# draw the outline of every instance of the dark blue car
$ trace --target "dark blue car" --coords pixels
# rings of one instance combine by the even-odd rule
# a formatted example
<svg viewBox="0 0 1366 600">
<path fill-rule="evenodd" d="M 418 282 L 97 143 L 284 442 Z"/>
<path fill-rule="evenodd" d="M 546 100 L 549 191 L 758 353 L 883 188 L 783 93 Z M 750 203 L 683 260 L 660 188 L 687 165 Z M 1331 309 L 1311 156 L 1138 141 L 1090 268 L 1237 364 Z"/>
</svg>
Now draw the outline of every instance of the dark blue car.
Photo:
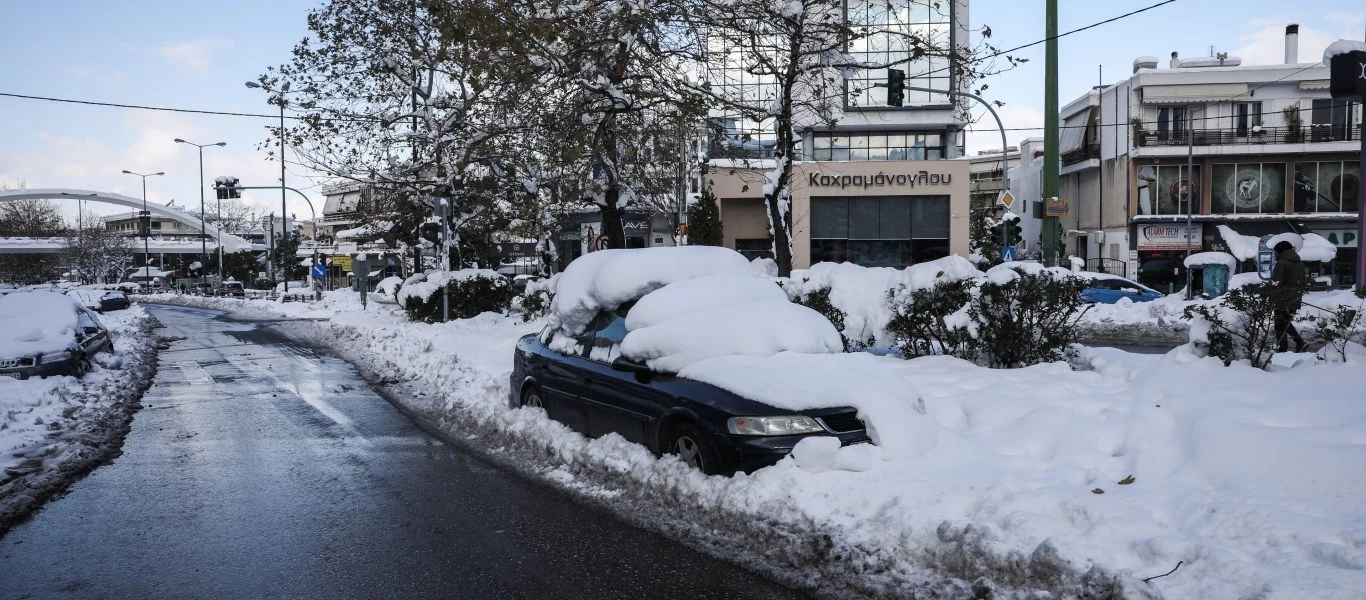
<svg viewBox="0 0 1366 600">
<path fill-rule="evenodd" d="M 1116 303 L 1122 298 L 1127 298 L 1133 302 L 1144 302 L 1156 300 L 1164 296 L 1157 291 L 1130 280 L 1114 276 L 1100 276 L 1091 280 L 1081 293 L 1081 299 L 1085 302 L 1091 303 L 1112 304 Z"/>
<path fill-rule="evenodd" d="M 618 357 L 617 349 L 626 334 L 625 317 L 630 307 L 630 303 L 614 311 L 600 313 L 577 339 L 575 351 L 566 353 L 550 349 L 551 329 L 521 338 L 516 347 L 511 382 L 511 406 L 541 406 L 550 417 L 586 435 L 599 436 L 614 432 L 659 454 L 672 453 L 707 474 L 747 472 L 772 464 L 786 456 L 801 439 L 811 436 L 834 436 L 845 445 L 870 441 L 853 408 L 841 407 L 800 411 L 784 410 L 751 400 L 711 385 L 652 371 L 647 366 Z"/>
</svg>

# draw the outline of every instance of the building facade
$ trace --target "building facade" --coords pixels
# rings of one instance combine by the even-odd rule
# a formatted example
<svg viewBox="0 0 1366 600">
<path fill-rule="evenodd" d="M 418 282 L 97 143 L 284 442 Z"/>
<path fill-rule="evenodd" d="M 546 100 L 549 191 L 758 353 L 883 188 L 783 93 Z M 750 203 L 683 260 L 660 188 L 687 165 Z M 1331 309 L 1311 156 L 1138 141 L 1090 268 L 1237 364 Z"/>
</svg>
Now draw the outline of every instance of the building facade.
<svg viewBox="0 0 1366 600">
<path fill-rule="evenodd" d="M 1259 236 L 1287 232 L 1320 234 L 1339 247 L 1337 259 L 1315 267 L 1337 287 L 1354 284 L 1357 212 L 1362 192 L 1358 173 L 1362 110 L 1359 102 L 1331 99 L 1328 90 L 1329 69 L 1318 62 L 1299 62 L 1297 26 L 1287 26 L 1285 59 L 1281 65 L 1243 65 L 1236 56 L 1183 59 L 1174 53 L 1169 61 L 1140 56 L 1130 78 L 1092 90 L 1060 110 L 1060 196 L 1069 210 L 1062 220 L 1065 253 L 1085 259 L 1090 270 L 1120 269 L 1148 285 L 1168 291 L 1185 285 L 1183 260 L 1189 243 L 1192 252 L 1229 250 L 1218 230 L 1221 224 L 1242 235 Z M 1033 161 L 1022 170 L 1038 171 L 1042 161 Z M 1021 182 L 1037 174 L 1020 172 Z"/>
</svg>

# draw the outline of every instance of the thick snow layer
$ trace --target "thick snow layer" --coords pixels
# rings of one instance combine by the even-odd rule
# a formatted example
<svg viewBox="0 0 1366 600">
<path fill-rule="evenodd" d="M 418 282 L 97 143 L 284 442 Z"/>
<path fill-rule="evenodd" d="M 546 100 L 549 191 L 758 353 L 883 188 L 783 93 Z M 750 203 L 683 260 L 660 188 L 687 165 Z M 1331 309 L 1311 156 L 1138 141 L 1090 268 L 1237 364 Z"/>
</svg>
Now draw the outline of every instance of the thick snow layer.
<svg viewBox="0 0 1366 600">
<path fill-rule="evenodd" d="M 1331 261 L 1337 259 L 1337 247 L 1331 242 L 1316 233 L 1306 233 L 1301 236 L 1302 244 L 1298 249 L 1298 253 L 1303 261 Z"/>
<path fill-rule="evenodd" d="M 1224 252 L 1200 252 L 1188 256 L 1184 261 L 1185 267 L 1191 267 L 1211 265 L 1225 265 L 1228 269 L 1228 274 L 1234 274 L 1238 261 L 1234 256 Z"/>
<path fill-rule="evenodd" d="M 878 424 L 878 448 L 834 449 L 826 442 L 805 443 L 799 455 L 748 476 L 706 477 L 612 434 L 591 440 L 548 420 L 540 409 L 507 409 L 510 359 L 516 339 L 542 326 L 492 314 L 435 326 L 406 322 L 402 317 L 340 300 L 326 313 L 302 304 L 164 296 L 181 302 L 239 311 L 316 316 L 325 320 L 298 322 L 317 339 L 393 382 L 396 401 L 518 465 L 527 465 L 545 481 L 623 512 L 641 511 L 646 525 L 665 520 L 672 535 L 693 535 L 696 543 L 826 578 L 823 582 L 890 598 L 931 590 L 920 577 L 990 578 L 1000 597 L 1028 597 L 1010 590 L 1047 588 L 1052 597 L 1082 597 L 1080 590 L 1053 581 L 1076 581 L 1091 567 L 1132 576 L 1119 581 L 1136 597 L 1223 599 L 1357 599 L 1366 585 L 1366 469 L 1362 469 L 1366 374 L 1359 364 L 1304 364 L 1270 372 L 1194 357 L 1182 348 L 1160 357 L 1109 349 L 1081 349 L 1080 371 L 1059 363 L 1016 369 L 986 369 L 947 356 L 905 360 L 859 354 L 710 359 L 684 371 L 768 396 L 773 385 L 799 402 L 820 389 L 855 407 L 859 394 L 901 398 L 876 405 L 912 420 L 894 432 Z M 934 444 L 916 450 L 927 436 L 911 435 L 932 422 Z M 1321 306 L 1351 293 L 1333 292 L 1309 300 Z M 1183 560 L 1175 574 L 1143 584 L 1135 579 L 1164 573 Z M 817 378 L 830 367 L 847 389 Z M 1129 306 L 1135 312 L 1146 305 L 1185 304 L 1167 299 Z M 973 597 L 961 587 L 943 597 Z"/>
<path fill-rule="evenodd" d="M 724 272 L 675 282 L 647 294 L 632 307 L 627 316 L 626 323 L 627 329 L 634 330 L 659 324 L 670 319 L 693 313 L 758 301 L 788 303 L 786 295 L 779 286 L 769 279 L 751 274 Z"/>
<path fill-rule="evenodd" d="M 1240 261 L 1255 259 L 1259 248 L 1259 238 L 1245 235 L 1239 234 L 1226 225 L 1219 225 L 1217 228 L 1225 244 L 1229 247 L 1230 253 Z"/>
<path fill-rule="evenodd" d="M 935 446 L 937 429 L 916 387 L 896 377 L 894 367 L 903 366 L 900 360 L 863 353 L 807 354 L 787 352 L 765 357 L 738 357 L 718 358 L 693 364 L 679 372 L 679 376 L 715 385 L 744 397 L 794 411 L 835 406 L 854 406 L 886 460 L 913 460 L 921 457 Z M 839 351 L 839 341 L 836 337 L 834 353 Z"/>
<path fill-rule="evenodd" d="M 1359 51 L 1366 52 L 1366 42 L 1344 39 L 1333 42 L 1325 49 L 1322 61 L 1324 65 L 1330 65 L 1332 58 L 1338 55 Z"/>
<path fill-rule="evenodd" d="M 574 260 L 558 278 L 548 321 L 551 326 L 568 335 L 579 335 L 600 310 L 610 310 L 673 282 L 716 273 L 754 274 L 749 263 L 740 253 L 721 247 L 698 246 L 677 246 L 626 250 L 606 250 L 590 253 Z"/>
<path fill-rule="evenodd" d="M 64 351 L 74 343 L 74 333 L 77 326 L 76 304 L 72 298 L 59 293 L 42 291 L 12 293 L 0 297 L 0 358 L 19 358 L 43 353 Z"/>
<path fill-rule="evenodd" d="M 696 312 L 687 312 L 649 326 L 630 328 L 621 345 L 621 353 L 628 358 L 648 364 L 654 371 L 677 372 L 694 363 L 710 358 L 737 355 L 763 357 L 786 351 L 808 353 L 825 353 L 842 352 L 843 345 L 838 333 L 825 317 L 811 309 L 787 301 L 779 291 L 780 300 L 758 300 Z"/>
<path fill-rule="evenodd" d="M 455 271 L 431 271 L 411 276 L 404 282 L 398 291 L 396 299 L 400 305 L 405 304 L 408 298 L 415 298 L 423 302 L 429 300 L 438 290 L 452 282 L 463 281 L 476 278 L 493 279 L 504 279 L 504 277 L 493 270 L 485 269 L 463 269 Z"/>
</svg>

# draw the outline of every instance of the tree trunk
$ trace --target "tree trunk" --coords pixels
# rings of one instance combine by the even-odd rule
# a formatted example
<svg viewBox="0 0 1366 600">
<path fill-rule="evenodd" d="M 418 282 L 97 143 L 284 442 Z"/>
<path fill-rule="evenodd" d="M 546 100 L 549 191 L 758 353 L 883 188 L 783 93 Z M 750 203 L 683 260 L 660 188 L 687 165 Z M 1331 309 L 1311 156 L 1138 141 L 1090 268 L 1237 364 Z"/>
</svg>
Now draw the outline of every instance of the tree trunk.
<svg viewBox="0 0 1366 600">
<path fill-rule="evenodd" d="M 609 248 L 618 249 L 625 248 L 625 239 L 621 211 L 618 205 L 620 194 L 620 188 L 613 181 L 608 187 L 604 196 L 605 202 L 601 209 L 601 218 L 602 232 L 607 236 Z"/>
</svg>

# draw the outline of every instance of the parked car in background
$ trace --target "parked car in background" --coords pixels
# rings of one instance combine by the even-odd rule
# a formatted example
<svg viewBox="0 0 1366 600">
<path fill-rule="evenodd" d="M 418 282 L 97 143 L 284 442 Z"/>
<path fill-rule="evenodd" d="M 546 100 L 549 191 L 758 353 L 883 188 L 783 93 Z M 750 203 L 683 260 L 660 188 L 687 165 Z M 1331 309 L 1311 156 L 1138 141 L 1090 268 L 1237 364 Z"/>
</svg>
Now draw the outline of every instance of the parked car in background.
<svg viewBox="0 0 1366 600">
<path fill-rule="evenodd" d="M 229 297 L 246 298 L 245 288 L 242 283 L 234 281 L 229 281 L 221 284 L 216 290 L 215 295 L 222 297 Z"/>
<path fill-rule="evenodd" d="M 117 290 L 106 290 L 100 298 L 100 307 L 99 312 L 104 312 L 129 309 L 132 304 L 124 292 Z"/>
<path fill-rule="evenodd" d="M 1081 298 L 1084 302 L 1106 304 L 1114 304 L 1125 298 L 1133 302 L 1146 302 L 1156 300 L 1163 297 L 1162 293 L 1131 280 L 1111 275 L 1097 274 L 1081 292 Z"/>
<path fill-rule="evenodd" d="M 23 379 L 56 375 L 82 376 L 91 369 L 91 358 L 98 353 L 112 350 L 112 337 L 93 311 L 78 303 L 76 298 L 51 291 L 7 294 L 0 298 L 0 376 Z"/>
<path fill-rule="evenodd" d="M 69 289 L 64 291 L 65 295 L 80 304 L 93 311 L 101 311 L 101 304 L 100 299 L 104 292 L 90 289 Z"/>
</svg>

